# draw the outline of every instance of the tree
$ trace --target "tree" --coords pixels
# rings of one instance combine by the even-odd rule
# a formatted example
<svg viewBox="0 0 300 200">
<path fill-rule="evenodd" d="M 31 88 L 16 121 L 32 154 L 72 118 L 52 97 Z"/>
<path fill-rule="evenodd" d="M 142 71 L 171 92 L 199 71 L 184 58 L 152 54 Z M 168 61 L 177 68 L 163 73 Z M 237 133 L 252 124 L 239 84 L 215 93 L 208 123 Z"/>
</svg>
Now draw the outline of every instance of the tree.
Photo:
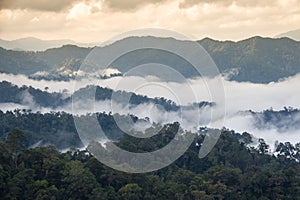
<svg viewBox="0 0 300 200">
<path fill-rule="evenodd" d="M 259 138 L 258 143 L 259 141 L 258 149 L 259 153 L 264 154 L 268 153 L 269 145 L 267 144 L 266 143 L 264 140 L 265 139 Z"/>
<path fill-rule="evenodd" d="M 100 187 L 95 178 L 93 174 L 86 168 L 85 168 L 83 164 L 78 161 L 71 161 L 66 164 L 66 166 L 64 172 L 64 177 L 62 181 L 62 185 L 64 188 L 63 196 L 67 198 L 76 199 L 89 199 L 90 195 L 93 194 L 93 190 L 98 187 Z"/>
<path fill-rule="evenodd" d="M 22 152 L 26 149 L 27 140 L 23 132 L 18 129 L 14 128 L 8 133 L 6 141 L 7 144 L 9 149 L 10 149 L 12 154 L 16 155 Z"/>
<path fill-rule="evenodd" d="M 242 133 L 243 141 L 246 145 L 247 145 L 253 142 L 252 139 L 251 135 L 249 133 L 245 132 Z"/>
<path fill-rule="evenodd" d="M 8 183 L 9 191 L 9 192 L 6 197 L 9 199 L 32 199 L 34 190 L 33 191 L 34 185 L 33 186 L 34 180 L 34 170 L 30 169 L 23 169 L 25 170 L 21 170 L 10 179 Z"/>
<path fill-rule="evenodd" d="M 138 184 L 134 183 L 129 183 L 131 184 L 128 184 L 121 188 L 120 189 L 118 193 L 119 193 L 122 199 L 127 200 L 138 200 L 142 198 L 142 189 Z"/>
<path fill-rule="evenodd" d="M 9 133 L 6 140 L 6 144 L 8 145 L 8 148 L 10 152 L 12 155 L 13 160 L 16 167 L 18 164 L 18 160 L 19 154 L 23 152 L 26 148 L 27 140 L 22 131 L 19 131 L 21 130 L 13 128 Z"/>
<path fill-rule="evenodd" d="M 1 164 L 0 165 L 0 196 L 4 196 L 8 191 L 7 183 L 9 179 L 9 175 L 8 171 L 5 170 Z"/>
<path fill-rule="evenodd" d="M 47 180 L 38 180 L 36 181 L 35 181 L 33 185 L 34 185 L 34 192 L 35 200 L 54 200 L 58 198 L 58 189 L 53 185 L 49 187 L 48 184 Z"/>
</svg>

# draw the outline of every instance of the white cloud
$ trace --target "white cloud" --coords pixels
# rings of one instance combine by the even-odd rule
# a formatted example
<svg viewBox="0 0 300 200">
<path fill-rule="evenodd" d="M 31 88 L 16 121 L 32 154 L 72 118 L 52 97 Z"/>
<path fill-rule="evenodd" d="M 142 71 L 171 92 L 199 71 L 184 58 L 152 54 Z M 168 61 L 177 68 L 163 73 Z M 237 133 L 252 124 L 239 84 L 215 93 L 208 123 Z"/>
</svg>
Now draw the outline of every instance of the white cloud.
<svg viewBox="0 0 300 200">
<path fill-rule="evenodd" d="M 240 111 L 252 110 L 258 112 L 271 108 L 278 110 L 291 106 L 295 108 L 300 108 L 300 96 L 298 95 L 300 86 L 300 74 L 278 82 L 266 84 L 243 83 L 223 80 L 226 97 L 226 114 L 224 125 L 229 128 L 241 132 L 248 131 L 258 138 L 263 136 L 270 145 L 276 140 L 283 141 L 299 142 L 300 138 L 300 134 L 299 130 L 295 130 L 291 127 L 283 131 L 271 126 L 271 127 L 260 128 L 256 127 L 254 118 L 249 114 L 241 113 Z M 150 77 L 143 77 L 114 77 L 109 79 L 99 80 L 83 80 L 76 84 L 82 87 L 91 84 L 98 84 L 103 87 L 109 87 L 113 89 L 125 90 L 152 97 L 164 97 L 178 102 L 178 97 L 181 104 L 188 104 L 197 101 L 211 101 L 210 91 L 207 90 L 205 82 L 210 82 L 209 86 L 214 84 L 215 79 L 192 79 L 188 80 L 189 85 L 180 83 L 170 82 L 161 82 L 157 79 Z M 186 129 L 192 129 L 196 123 L 195 120 L 197 115 L 197 111 L 192 109 L 185 109 L 183 113 L 177 112 L 166 112 L 160 108 L 152 104 L 142 104 L 135 107 L 128 107 L 128 105 L 114 104 L 116 106 L 112 110 L 110 101 L 102 101 L 96 103 L 96 111 L 108 112 L 112 111 L 124 114 L 130 113 L 142 118 L 148 117 L 155 122 L 165 123 L 177 121 L 181 122 Z M 72 92 L 75 82 L 38 81 L 29 79 L 21 75 L 14 75 L 0 74 L 0 79 L 9 81 L 20 86 L 25 85 L 31 86 L 42 89 L 48 85 L 50 91 L 61 91 L 65 88 Z M 201 111 L 200 119 L 202 125 L 209 125 L 209 121 L 211 117 L 211 109 L 206 108 Z M 82 106 L 76 111 L 80 114 L 94 111 L 94 104 L 85 102 L 78 105 Z M 1 109 L 12 109 L 18 107 L 27 109 L 29 105 L 1 104 Z M 71 113 L 72 109 L 71 104 L 57 109 L 56 111 L 63 110 Z M 43 112 L 48 112 L 52 109 L 46 108 L 37 108 Z M 213 109 L 217 112 L 220 111 L 218 105 Z M 147 82 L 147 87 L 139 87 Z M 189 86 L 193 90 L 187 90 Z M 222 121 L 214 124 L 222 124 Z M 120 80 L 123 84 L 119 85 Z M 81 107 L 85 105 L 88 107 Z"/>
</svg>

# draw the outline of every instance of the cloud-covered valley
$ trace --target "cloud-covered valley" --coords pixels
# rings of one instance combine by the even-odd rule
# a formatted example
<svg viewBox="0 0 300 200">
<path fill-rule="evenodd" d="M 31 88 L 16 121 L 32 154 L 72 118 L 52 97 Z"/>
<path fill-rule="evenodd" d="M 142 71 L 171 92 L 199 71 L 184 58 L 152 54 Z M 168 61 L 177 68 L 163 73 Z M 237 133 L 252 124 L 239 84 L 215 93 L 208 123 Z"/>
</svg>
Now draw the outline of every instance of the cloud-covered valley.
<svg viewBox="0 0 300 200">
<path fill-rule="evenodd" d="M 134 93 L 147 96 L 151 98 L 162 97 L 169 99 L 181 106 L 179 110 L 167 111 L 160 105 L 150 102 L 135 105 L 127 104 L 123 104 L 109 100 L 97 101 L 96 103 L 83 101 L 77 105 L 76 114 L 84 114 L 88 112 L 111 112 L 125 115 L 132 114 L 140 118 L 149 118 L 151 122 L 162 123 L 161 124 L 179 121 L 185 129 L 194 130 L 196 129 L 197 120 L 200 120 L 199 126 L 213 126 L 211 119 L 212 112 L 216 112 L 219 115 L 212 120 L 220 120 L 218 125 L 223 124 L 224 127 L 240 132 L 246 131 L 252 134 L 257 138 L 261 137 L 271 144 L 277 140 L 282 141 L 299 142 L 300 138 L 299 128 L 293 126 L 300 123 L 300 111 L 292 115 L 281 115 L 277 120 L 263 123 L 264 115 L 263 111 L 270 110 L 276 112 L 286 107 L 299 108 L 300 96 L 298 95 L 300 86 L 300 74 L 277 82 L 273 82 L 268 84 L 258 84 L 243 82 L 228 81 L 222 78 L 224 88 L 225 102 L 218 102 L 213 106 L 201 106 L 198 113 L 191 103 L 200 102 L 213 102 L 211 91 L 208 90 L 207 85 L 214 85 L 215 79 L 189 79 L 185 83 L 167 82 L 162 82 L 155 77 L 147 77 L 145 78 L 132 76 L 126 77 L 113 77 L 108 79 L 88 80 L 82 80 L 76 83 L 76 88 L 82 88 L 92 84 L 110 88 L 114 90 L 123 90 Z M 71 81 L 67 82 L 59 81 L 32 80 L 22 75 L 16 75 L 0 74 L 1 80 L 5 80 L 17 85 L 20 87 L 24 85 L 50 92 L 65 92 L 64 98 L 70 97 L 74 91 L 75 81 Z M 18 104 L 11 102 L 4 102 L 0 104 L 1 111 L 10 110 L 17 108 L 44 112 L 55 111 L 63 111 L 73 113 L 71 101 L 67 104 L 53 108 L 39 106 L 29 94 L 24 94 L 24 100 Z M 221 103 L 225 104 L 225 116 L 223 110 L 218 107 Z M 286 125 L 285 129 L 275 125 L 277 124 Z M 262 123 L 258 126 L 258 120 Z M 199 118 L 195 117 L 200 114 Z"/>
</svg>

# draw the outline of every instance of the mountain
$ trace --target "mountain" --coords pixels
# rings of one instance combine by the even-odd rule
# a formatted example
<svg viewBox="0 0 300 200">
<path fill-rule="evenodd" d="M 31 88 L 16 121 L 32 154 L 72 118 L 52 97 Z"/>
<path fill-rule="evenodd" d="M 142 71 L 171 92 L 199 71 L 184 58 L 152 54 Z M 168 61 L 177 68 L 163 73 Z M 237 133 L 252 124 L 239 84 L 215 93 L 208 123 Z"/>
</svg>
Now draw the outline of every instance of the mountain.
<svg viewBox="0 0 300 200">
<path fill-rule="evenodd" d="M 300 72 L 300 42 L 287 38 L 264 38 L 256 36 L 248 39 L 236 42 L 230 41 L 218 41 L 207 38 L 198 41 L 210 55 L 218 67 L 221 73 L 230 80 L 239 81 L 246 81 L 256 83 L 267 83 L 291 76 Z M 7 50 L 0 47 L 0 72 L 17 74 L 18 73 L 30 75 L 40 71 L 44 71 L 52 73 L 57 73 L 61 67 L 75 71 L 79 69 L 81 63 L 93 48 L 86 48 L 73 45 L 66 45 L 62 47 L 50 49 L 40 52 L 30 52 Z M 123 74 L 136 66 L 149 63 L 157 63 L 166 65 L 171 67 L 187 78 L 194 78 L 200 76 L 190 63 L 176 55 L 170 52 L 154 49 L 142 49 L 130 52 L 118 58 L 108 67 L 116 69 Z M 138 43 L 146 41 L 146 40 L 156 44 L 164 43 L 170 45 L 175 45 L 181 47 L 189 47 L 192 41 L 182 41 L 169 38 L 158 38 L 157 37 L 132 37 L 126 38 L 103 47 L 98 47 L 96 50 L 109 55 L 110 51 L 115 48 L 124 47 L 133 43 Z M 161 70 L 153 67 L 152 71 L 159 75 Z"/>
<path fill-rule="evenodd" d="M 0 47 L 11 50 L 26 51 L 44 51 L 51 48 L 55 48 L 63 46 L 68 44 L 77 45 L 85 47 L 91 46 L 95 46 L 95 44 L 90 44 L 78 43 L 72 40 L 42 40 L 37 38 L 31 37 L 25 37 L 27 38 L 22 38 L 10 41 L 0 39 Z"/>
<path fill-rule="evenodd" d="M 296 29 L 298 30 L 294 30 L 284 33 L 282 33 L 274 37 L 280 38 L 285 37 L 286 37 L 290 38 L 294 40 L 300 41 L 300 29 Z"/>
<path fill-rule="evenodd" d="M 290 76 L 292 76 L 300 72 L 300 42 L 295 41 L 288 38 L 273 39 L 271 38 L 264 38 L 256 36 L 248 39 L 236 42 L 226 41 L 216 41 L 209 39 L 205 39 L 198 42 L 207 50 L 219 68 L 220 72 L 224 74 L 228 74 L 230 80 L 241 81 L 247 81 L 257 83 L 267 83 L 281 79 Z"/>
<path fill-rule="evenodd" d="M 88 53 L 90 52 L 91 48 L 82 48 L 72 45 L 66 45 L 59 48 L 50 49 L 45 51 L 39 52 L 33 52 L 19 51 L 7 50 L 0 47 L 0 71 L 3 72 L 17 74 L 23 74 L 30 75 L 36 72 L 41 71 L 49 71 L 57 69 L 64 65 L 64 63 L 70 60 L 74 59 L 78 59 L 83 60 Z"/>
</svg>

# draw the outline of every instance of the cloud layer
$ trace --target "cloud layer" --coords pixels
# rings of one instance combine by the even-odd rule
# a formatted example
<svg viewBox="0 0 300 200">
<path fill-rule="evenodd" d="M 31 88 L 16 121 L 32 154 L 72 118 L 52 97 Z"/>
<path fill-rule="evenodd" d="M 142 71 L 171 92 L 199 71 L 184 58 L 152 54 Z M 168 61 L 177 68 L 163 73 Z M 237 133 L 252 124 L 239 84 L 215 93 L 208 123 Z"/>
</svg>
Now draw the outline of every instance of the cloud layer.
<svg viewBox="0 0 300 200">
<path fill-rule="evenodd" d="M 267 0 L 262 1 L 260 0 L 251 0 L 253 1 L 245 0 L 184 0 L 180 3 L 180 7 L 184 8 L 189 7 L 196 6 L 200 4 L 219 4 L 228 6 L 233 5 L 248 7 L 253 7 L 264 6 L 266 7 L 271 6 L 281 1 Z"/>
<path fill-rule="evenodd" d="M 241 133 L 245 131 L 252 133 L 257 138 L 264 137 L 269 144 L 273 144 L 276 140 L 283 141 L 300 142 L 300 131 L 291 127 L 281 130 L 273 126 L 257 127 L 255 119 L 251 114 L 239 111 L 245 111 L 250 110 L 258 112 L 272 108 L 277 111 L 290 106 L 296 108 L 300 108 L 300 97 L 298 94 L 300 86 L 300 73 L 297 76 L 291 77 L 276 83 L 264 84 L 243 83 L 227 81 L 223 79 L 226 97 L 225 105 L 226 111 L 225 120 L 216 118 L 217 124 L 222 124 L 226 127 L 237 131 Z M 157 78 L 149 77 L 144 78 L 131 76 L 126 78 L 114 77 L 109 79 L 94 81 L 84 80 L 78 83 L 82 88 L 89 84 L 98 84 L 103 87 L 109 87 L 113 89 L 125 90 L 152 97 L 165 97 L 183 105 L 187 105 L 195 101 L 212 101 L 210 91 L 207 90 L 206 83 L 210 81 L 213 86 L 215 79 L 193 79 L 187 80 L 187 85 L 173 82 L 160 82 Z M 100 101 L 95 104 L 96 111 L 109 113 L 111 111 L 126 115 L 130 113 L 142 118 L 148 117 L 151 121 L 161 123 L 167 123 L 177 121 L 181 122 L 185 129 L 194 130 L 196 116 L 199 114 L 195 109 L 186 109 L 182 112 L 166 112 L 158 106 L 153 104 L 142 104 L 135 106 L 116 104 L 112 110 L 110 101 Z M 66 88 L 70 93 L 73 89 L 75 82 L 38 81 L 29 79 L 22 75 L 14 75 L 0 74 L 0 79 L 9 81 L 20 86 L 24 84 L 39 88 L 43 90 L 47 86 L 49 91 L 61 91 Z M 11 110 L 15 108 L 30 108 L 34 111 L 48 112 L 52 109 L 37 107 L 28 94 L 24 93 L 24 105 L 8 104 L 0 104 L 0 110 Z M 211 112 L 217 112 L 222 118 L 222 112 L 217 105 L 213 110 L 207 107 L 200 110 L 200 125 L 205 126 L 210 126 Z M 94 104 L 91 102 L 81 102 L 76 113 L 81 114 L 94 111 Z M 55 109 L 61 111 L 72 112 L 72 104 Z M 281 119 L 284 120 L 299 120 L 300 116 L 297 116 L 293 119 Z M 149 83 L 147 87 L 139 87 L 145 83 Z M 122 78 L 122 85 L 117 84 Z M 128 87 L 128 85 L 133 85 L 137 87 Z M 186 90 L 189 86 L 193 90 Z M 178 102 L 178 97 L 180 97 L 180 102 Z"/>
<path fill-rule="evenodd" d="M 46 0 L 12 0 L 14 1 L 8 0 L 1 0 L 0 3 L 0 9 L 13 9 L 11 10 L 18 9 L 28 9 L 44 11 L 51 11 L 58 12 L 63 10 L 72 6 L 73 3 L 80 1 L 81 0 L 50 0 L 52 1 Z"/>
<path fill-rule="evenodd" d="M 151 4 L 156 4 L 161 3 L 167 0 L 104 0 L 103 3 L 104 5 L 113 10 L 122 11 L 131 11 L 146 5 Z"/>
<path fill-rule="evenodd" d="M 300 108 L 300 95 L 298 95 L 300 86 L 300 74 L 287 78 L 279 82 L 272 82 L 268 84 L 258 84 L 246 82 L 242 82 L 228 81 L 223 78 L 224 89 L 225 89 L 227 115 L 237 112 L 251 109 L 258 112 L 271 108 L 275 110 L 281 110 L 284 106 L 288 107 L 291 106 L 295 108 Z M 173 101 L 181 105 L 187 105 L 191 103 L 205 101 L 210 102 L 212 101 L 210 92 L 207 88 L 207 84 L 214 85 L 216 79 L 201 78 L 195 79 L 188 79 L 185 84 L 173 82 L 160 82 L 160 80 L 154 77 L 144 77 L 129 76 L 127 77 L 114 77 L 107 79 L 88 79 L 83 79 L 76 83 L 76 87 L 81 88 L 91 84 L 95 84 L 103 87 L 107 87 L 116 90 L 123 90 L 151 97 L 164 97 Z M 30 79 L 23 75 L 12 75 L 0 73 L 0 80 L 5 80 L 17 85 L 20 86 L 24 85 L 29 86 L 43 90 L 48 87 L 47 91 L 52 92 L 62 92 L 66 89 L 70 95 L 75 86 L 75 81 L 56 81 L 36 80 Z"/>
<path fill-rule="evenodd" d="M 133 0 L 117 1 L 119 0 L 93 0 L 89 1 L 83 0 L 43 0 L 39 1 L 19 0 L 12 1 L 4 0 L 0 4 L 0 38 L 9 39 L 32 36 L 44 39 L 58 39 L 67 38 L 83 42 L 95 42 L 107 40 L 116 35 L 133 29 L 154 27 L 174 30 L 188 35 L 192 35 L 198 39 L 205 37 L 210 37 L 218 39 L 229 39 L 238 40 L 255 35 L 268 36 L 274 36 L 280 33 L 299 28 L 300 14 L 299 0 L 253 1 L 240 0 L 238 1 L 227 0 L 223 1 L 219 0 L 210 1 L 206 0 L 197 1 L 191 0 L 177 0 L 173 1 L 169 0 L 155 0 L 151 1 Z"/>
</svg>

